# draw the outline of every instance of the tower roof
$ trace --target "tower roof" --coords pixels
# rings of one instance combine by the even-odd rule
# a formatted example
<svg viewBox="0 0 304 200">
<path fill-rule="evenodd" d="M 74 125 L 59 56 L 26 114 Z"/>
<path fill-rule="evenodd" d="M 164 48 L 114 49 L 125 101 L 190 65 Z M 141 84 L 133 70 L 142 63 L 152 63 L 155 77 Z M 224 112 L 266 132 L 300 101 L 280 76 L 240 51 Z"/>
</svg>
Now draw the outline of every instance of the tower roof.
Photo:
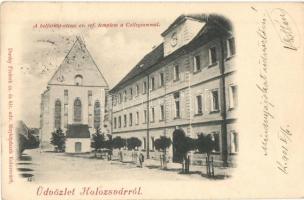
<svg viewBox="0 0 304 200">
<path fill-rule="evenodd" d="M 75 85 L 75 77 L 80 76 L 83 78 L 82 85 L 87 86 L 92 86 L 109 87 L 106 81 L 91 55 L 82 39 L 80 37 L 76 37 L 76 40 L 73 45 L 56 71 L 48 83 L 50 85 Z"/>
</svg>

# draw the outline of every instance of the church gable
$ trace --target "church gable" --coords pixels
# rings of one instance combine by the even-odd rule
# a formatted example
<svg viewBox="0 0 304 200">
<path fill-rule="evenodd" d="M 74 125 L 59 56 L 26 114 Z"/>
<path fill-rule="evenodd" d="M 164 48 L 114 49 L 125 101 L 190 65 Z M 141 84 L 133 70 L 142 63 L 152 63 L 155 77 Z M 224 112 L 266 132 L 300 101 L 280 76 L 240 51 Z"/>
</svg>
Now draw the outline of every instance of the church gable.
<svg viewBox="0 0 304 200">
<path fill-rule="evenodd" d="M 105 79 L 101 73 L 89 52 L 86 47 L 83 41 L 78 37 L 77 37 L 75 42 L 70 50 L 57 70 L 51 79 L 48 84 L 70 85 L 96 86 L 107 87 L 108 85 Z"/>
</svg>

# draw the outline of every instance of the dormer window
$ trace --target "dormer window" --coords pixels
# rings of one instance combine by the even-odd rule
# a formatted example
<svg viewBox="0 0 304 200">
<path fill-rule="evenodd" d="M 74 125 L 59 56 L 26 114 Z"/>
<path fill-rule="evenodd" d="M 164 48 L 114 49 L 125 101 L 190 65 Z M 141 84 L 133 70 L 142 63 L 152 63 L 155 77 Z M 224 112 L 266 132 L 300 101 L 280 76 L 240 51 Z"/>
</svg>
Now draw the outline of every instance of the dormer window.
<svg viewBox="0 0 304 200">
<path fill-rule="evenodd" d="M 78 86 L 83 84 L 83 79 L 82 75 L 79 75 L 79 74 L 75 76 L 75 85 L 77 85 Z"/>
</svg>

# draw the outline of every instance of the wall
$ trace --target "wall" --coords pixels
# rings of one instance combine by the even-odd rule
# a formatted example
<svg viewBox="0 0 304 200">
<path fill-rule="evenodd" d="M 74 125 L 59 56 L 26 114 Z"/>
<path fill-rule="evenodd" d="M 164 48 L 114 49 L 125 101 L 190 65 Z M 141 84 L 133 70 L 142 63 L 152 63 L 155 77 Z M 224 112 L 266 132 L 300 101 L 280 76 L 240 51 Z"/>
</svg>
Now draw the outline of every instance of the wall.
<svg viewBox="0 0 304 200">
<path fill-rule="evenodd" d="M 75 153 L 75 143 L 77 142 L 81 142 L 81 152 L 83 153 L 87 152 L 91 152 L 91 146 L 90 148 L 91 142 L 90 138 L 67 138 L 66 141 L 66 145 L 65 152 L 68 153 Z"/>
</svg>

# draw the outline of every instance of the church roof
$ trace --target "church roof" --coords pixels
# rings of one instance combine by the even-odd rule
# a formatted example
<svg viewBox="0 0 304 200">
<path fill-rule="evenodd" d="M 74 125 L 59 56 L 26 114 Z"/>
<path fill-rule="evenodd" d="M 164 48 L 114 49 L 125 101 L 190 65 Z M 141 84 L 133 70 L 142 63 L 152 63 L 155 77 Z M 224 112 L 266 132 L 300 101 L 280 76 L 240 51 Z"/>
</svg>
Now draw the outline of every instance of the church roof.
<svg viewBox="0 0 304 200">
<path fill-rule="evenodd" d="M 67 129 L 66 136 L 68 138 L 90 138 L 90 134 L 88 125 L 82 124 L 70 124 Z"/>
<path fill-rule="evenodd" d="M 48 83 L 50 85 L 75 85 L 75 77 L 81 75 L 83 78 L 82 85 L 87 86 L 93 86 L 108 87 L 107 81 L 105 79 L 102 74 L 91 55 L 87 48 L 85 44 L 80 37 L 76 37 L 76 40 L 73 45 L 56 71 Z"/>
<path fill-rule="evenodd" d="M 164 57 L 164 48 L 162 43 L 155 48 L 150 52 L 144 56 L 122 80 L 115 86 L 110 90 L 111 94 L 121 88 L 130 81 L 131 81 L 137 76 L 149 70 L 157 69 L 159 67 L 163 66 L 168 63 L 171 62 L 179 57 L 188 53 L 201 46 L 211 40 L 217 37 L 221 37 L 224 34 L 232 34 L 232 26 L 230 22 L 225 17 L 218 15 L 212 14 L 207 16 L 205 15 L 189 15 L 185 16 L 183 15 L 176 19 L 169 27 L 176 23 L 180 20 L 186 17 L 190 17 L 195 18 L 196 16 L 196 20 L 205 20 L 206 24 L 191 41 L 187 44 L 181 47 L 172 53 Z"/>
</svg>

